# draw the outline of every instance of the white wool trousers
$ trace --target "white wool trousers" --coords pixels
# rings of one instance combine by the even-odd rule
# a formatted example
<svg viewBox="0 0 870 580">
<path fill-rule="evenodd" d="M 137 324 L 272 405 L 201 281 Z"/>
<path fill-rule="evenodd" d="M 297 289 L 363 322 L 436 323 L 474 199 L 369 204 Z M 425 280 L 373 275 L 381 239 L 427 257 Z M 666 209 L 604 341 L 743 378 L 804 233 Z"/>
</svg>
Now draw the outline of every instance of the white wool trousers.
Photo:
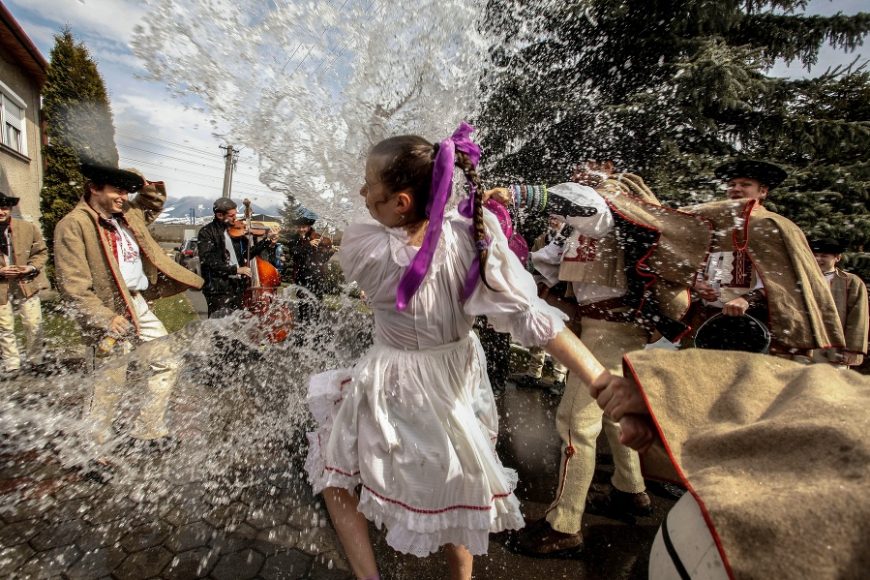
<svg viewBox="0 0 870 580">
<path fill-rule="evenodd" d="M 556 426 L 562 441 L 562 454 L 560 468 L 560 479 L 555 500 L 548 509 L 546 519 L 555 530 L 565 533 L 576 533 L 580 531 L 587 496 L 595 470 L 596 442 L 603 427 L 611 449 L 615 468 L 612 483 L 617 490 L 630 493 L 639 493 L 645 490 L 638 453 L 619 443 L 619 425 L 606 416 L 589 393 L 588 386 L 575 375 L 570 373 L 556 416 Z M 647 333 L 636 325 L 585 318 L 580 321 L 582 340 L 596 358 L 612 373 L 622 376 L 622 358 L 625 353 L 643 348 L 647 341 Z"/>
<path fill-rule="evenodd" d="M 2 358 L 3 370 L 7 372 L 19 370 L 22 362 L 21 352 L 15 334 L 15 316 L 16 310 L 21 319 L 24 336 L 26 358 L 32 362 L 40 358 L 42 346 L 42 319 L 41 302 L 39 296 L 35 295 L 27 299 L 22 296 L 15 297 L 16 292 L 10 292 L 10 298 L 5 305 L 0 305 L 0 354 Z"/>
<path fill-rule="evenodd" d="M 165 419 L 170 396 L 176 380 L 180 361 L 178 354 L 173 352 L 166 341 L 152 345 L 159 348 L 135 348 L 128 340 L 116 344 L 113 351 L 95 371 L 93 390 L 85 419 L 95 443 L 104 444 L 113 438 L 112 425 L 122 399 L 133 399 L 137 389 L 144 381 L 145 387 L 140 407 L 130 433 L 131 437 L 142 440 L 158 439 L 169 434 Z M 137 339 L 144 344 L 169 335 L 163 324 L 150 309 L 146 300 L 137 292 L 133 297 L 140 328 Z M 140 352 L 143 359 L 129 365 L 122 357 L 134 351 Z"/>
</svg>

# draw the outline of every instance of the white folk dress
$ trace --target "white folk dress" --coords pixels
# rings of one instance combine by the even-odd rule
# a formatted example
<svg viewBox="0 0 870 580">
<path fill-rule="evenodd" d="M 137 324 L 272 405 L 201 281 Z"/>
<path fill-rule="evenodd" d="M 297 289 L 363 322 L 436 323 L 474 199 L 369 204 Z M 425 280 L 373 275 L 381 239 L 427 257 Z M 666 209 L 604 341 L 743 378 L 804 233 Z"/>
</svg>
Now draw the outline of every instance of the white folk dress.
<svg viewBox="0 0 870 580">
<path fill-rule="evenodd" d="M 408 245 L 405 231 L 370 222 L 350 225 L 343 237 L 340 259 L 347 280 L 356 281 L 367 296 L 375 315 L 375 344 L 353 368 L 318 374 L 311 379 L 307 401 L 319 428 L 308 434 L 310 445 L 306 468 L 315 493 L 332 486 L 353 491 L 361 484 L 359 510 L 376 525 L 388 527 L 387 542 L 398 551 L 424 557 L 448 543 L 466 546 L 473 555 L 486 554 L 489 534 L 525 525 L 515 495 L 516 473 L 502 465 L 495 452 L 498 418 L 482 349 L 472 327 L 476 315 L 486 315 L 491 325 L 528 346 L 543 346 L 564 328 L 564 315 L 538 298 L 534 280 L 510 250 L 494 216 L 485 210 L 485 219 L 492 241 L 487 270 L 491 291 L 480 282 L 471 297 L 463 303 L 461 296 L 466 275 L 476 253 L 470 233 L 471 221 L 453 212 L 447 216 L 429 273 L 403 313 L 396 310 L 396 290 L 400 279 L 418 249 Z"/>
</svg>

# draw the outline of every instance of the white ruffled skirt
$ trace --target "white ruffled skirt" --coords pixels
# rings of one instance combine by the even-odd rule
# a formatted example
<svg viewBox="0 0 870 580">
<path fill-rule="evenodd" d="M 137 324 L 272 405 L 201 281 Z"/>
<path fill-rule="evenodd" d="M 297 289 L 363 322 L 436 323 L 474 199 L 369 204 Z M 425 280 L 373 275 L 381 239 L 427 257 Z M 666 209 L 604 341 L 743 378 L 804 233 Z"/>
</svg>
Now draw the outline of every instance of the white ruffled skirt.
<svg viewBox="0 0 870 580">
<path fill-rule="evenodd" d="M 524 523 L 514 491 L 517 473 L 503 466 L 494 452 L 499 422 L 492 392 L 485 370 L 484 357 L 478 338 L 472 332 L 467 338 L 433 349 L 410 352 L 376 344 L 352 369 L 336 370 L 312 376 L 307 401 L 319 428 L 308 435 L 310 445 L 305 467 L 316 494 L 328 486 L 354 490 L 361 484 L 359 509 L 371 522 L 387 528 L 387 543 L 398 551 L 426 557 L 447 543 L 463 545 L 474 555 L 487 554 L 489 533 L 522 528 Z"/>
</svg>

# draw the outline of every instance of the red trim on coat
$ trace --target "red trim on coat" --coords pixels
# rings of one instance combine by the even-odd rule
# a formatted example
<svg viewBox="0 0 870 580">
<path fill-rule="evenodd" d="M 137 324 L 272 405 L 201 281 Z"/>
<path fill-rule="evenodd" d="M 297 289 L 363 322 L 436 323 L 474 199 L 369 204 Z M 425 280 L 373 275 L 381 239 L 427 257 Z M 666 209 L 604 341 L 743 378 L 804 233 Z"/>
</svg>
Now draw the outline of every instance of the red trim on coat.
<svg viewBox="0 0 870 580">
<path fill-rule="evenodd" d="M 105 256 L 109 263 L 109 270 L 117 286 L 125 305 L 127 311 L 127 315 L 136 330 L 137 334 L 141 331 L 139 322 L 132 304 L 128 301 L 125 293 L 126 283 L 118 279 L 118 274 L 112 266 L 111 260 L 111 256 Z M 106 237 L 111 238 L 111 234 L 104 228 L 100 226 L 98 216 L 94 221 L 98 234 L 103 240 L 103 244 L 101 244 L 104 254 L 106 253 Z M 113 237 L 112 240 L 112 247 L 115 254 L 115 262 L 117 265 L 117 251 Z"/>
<path fill-rule="evenodd" d="M 649 250 L 634 264 L 634 269 L 641 278 L 646 278 L 648 281 L 644 283 L 644 294 L 648 290 L 657 282 L 660 277 L 658 274 L 652 273 L 652 269 L 645 262 L 652 254 L 658 246 L 661 235 L 660 231 L 650 226 L 637 222 L 624 214 L 608 199 L 604 198 L 608 206 L 623 219 L 636 226 L 656 234 L 656 239 L 650 246 Z M 632 312 L 639 313 L 645 304 L 645 298 L 642 298 L 640 302 Z M 643 204 L 644 202 L 634 196 L 630 196 Z M 644 266 L 647 270 L 641 270 L 639 266 Z M 661 206 L 652 206 L 656 208 Z"/>
<path fill-rule="evenodd" d="M 624 355 L 623 360 L 623 368 L 630 374 L 643 398 L 664 449 L 682 484 L 694 497 L 699 507 L 706 524 L 713 538 L 729 578 L 734 579 L 735 577 L 731 564 L 725 552 L 723 544 L 706 505 L 698 493 L 689 481 L 673 454 L 664 432 L 653 411 L 648 397 L 630 360 Z"/>
</svg>

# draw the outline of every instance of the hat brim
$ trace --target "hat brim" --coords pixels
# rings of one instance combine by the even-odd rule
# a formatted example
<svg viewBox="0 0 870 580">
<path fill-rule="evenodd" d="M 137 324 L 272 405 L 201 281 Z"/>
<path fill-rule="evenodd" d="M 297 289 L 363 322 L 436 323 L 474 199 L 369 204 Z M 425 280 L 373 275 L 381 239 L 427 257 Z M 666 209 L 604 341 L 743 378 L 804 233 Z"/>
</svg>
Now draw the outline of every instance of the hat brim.
<svg viewBox="0 0 870 580">
<path fill-rule="evenodd" d="M 825 254 L 838 255 L 844 253 L 846 247 L 833 240 L 815 240 L 809 242 L 811 250 L 814 254 Z"/>
<path fill-rule="evenodd" d="M 7 207 L 11 207 L 16 206 L 19 202 L 21 198 L 8 196 L 0 194 L 0 206 Z"/>
<path fill-rule="evenodd" d="M 741 177 L 755 179 L 769 188 L 772 189 L 780 185 L 787 177 L 787 173 L 781 168 L 774 164 L 762 161 L 752 160 L 734 160 L 719 166 L 715 170 L 715 176 L 723 180 L 728 180 Z"/>
<path fill-rule="evenodd" d="M 134 193 L 140 190 L 145 184 L 144 179 L 139 175 L 131 171 L 108 166 L 83 163 L 81 166 L 81 172 L 86 178 L 92 181 L 109 185 L 116 187 L 129 193 Z"/>
</svg>

